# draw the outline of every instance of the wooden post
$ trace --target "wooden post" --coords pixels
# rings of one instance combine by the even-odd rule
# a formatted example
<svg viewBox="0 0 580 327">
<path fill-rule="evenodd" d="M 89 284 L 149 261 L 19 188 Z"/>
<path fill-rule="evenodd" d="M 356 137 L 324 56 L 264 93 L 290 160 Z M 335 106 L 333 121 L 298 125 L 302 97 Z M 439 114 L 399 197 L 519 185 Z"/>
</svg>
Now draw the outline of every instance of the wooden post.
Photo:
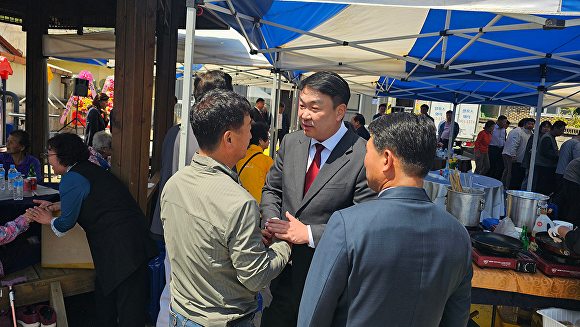
<svg viewBox="0 0 580 327">
<path fill-rule="evenodd" d="M 50 285 L 51 294 L 49 303 L 54 310 L 57 316 L 57 326 L 62 327 L 68 327 L 68 323 L 65 306 L 63 293 L 61 287 L 60 280 L 55 282 L 51 282 Z"/>
<path fill-rule="evenodd" d="M 158 9 L 156 34 L 157 38 L 156 65 L 154 118 L 153 151 L 151 162 L 152 170 L 152 174 L 160 171 L 161 165 L 162 144 L 166 133 L 172 127 L 174 120 L 174 108 L 175 78 L 177 55 L 178 23 L 179 0 L 159 0 L 160 4 Z"/>
<path fill-rule="evenodd" d="M 42 37 L 47 31 L 47 18 L 44 13 L 42 0 L 31 0 L 26 12 L 24 23 L 24 28 L 27 33 L 26 94 L 26 113 L 25 130 L 31 134 L 31 148 L 29 154 L 42 160 L 48 134 L 47 87 L 47 64 L 42 52 Z"/>
<path fill-rule="evenodd" d="M 127 187 L 139 204 L 142 210 L 146 213 L 148 173 L 149 175 L 149 156 L 153 79 L 153 71 L 155 47 L 156 0 L 117 0 L 116 30 L 115 77 L 115 95 L 113 112 L 111 116 L 112 144 L 113 150 L 111 170 Z"/>
</svg>

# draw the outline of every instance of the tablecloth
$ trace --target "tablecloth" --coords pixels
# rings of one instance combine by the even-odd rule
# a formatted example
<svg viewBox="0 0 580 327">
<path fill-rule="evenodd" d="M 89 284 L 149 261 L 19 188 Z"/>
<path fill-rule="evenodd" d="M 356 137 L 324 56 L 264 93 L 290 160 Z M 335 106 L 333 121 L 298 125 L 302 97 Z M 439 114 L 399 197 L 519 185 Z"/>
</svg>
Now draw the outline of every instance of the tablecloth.
<svg viewBox="0 0 580 327">
<path fill-rule="evenodd" d="M 28 198 L 37 196 L 41 196 L 57 194 L 59 193 L 59 191 L 52 188 L 41 185 L 37 185 L 37 190 L 33 191 L 37 194 L 35 195 L 31 193 L 33 192 L 24 192 L 23 196 L 24 198 Z M 0 201 L 9 200 L 13 200 L 13 190 L 8 190 L 7 188 L 4 190 L 0 190 Z"/>
<path fill-rule="evenodd" d="M 580 300 L 580 279 L 575 278 L 557 277 L 551 277 L 547 276 L 538 270 L 535 274 L 517 272 L 510 269 L 482 268 L 472 263 L 474 271 L 472 282 L 472 287 L 517 293 L 536 296 L 574 300 Z"/>
<path fill-rule="evenodd" d="M 494 218 L 499 218 L 504 215 L 505 211 L 504 198 L 504 191 L 503 184 L 498 180 L 492 178 L 471 173 L 461 173 L 460 175 L 462 182 L 465 175 L 468 181 L 472 178 L 474 188 L 485 190 L 485 205 L 484 210 Z M 439 171 L 435 171 L 424 177 L 423 186 L 427 194 L 434 203 L 446 208 L 445 197 L 447 193 L 447 186 L 451 186 L 449 180 L 442 180 L 438 178 L 434 178 L 429 175 L 439 175 Z"/>
</svg>

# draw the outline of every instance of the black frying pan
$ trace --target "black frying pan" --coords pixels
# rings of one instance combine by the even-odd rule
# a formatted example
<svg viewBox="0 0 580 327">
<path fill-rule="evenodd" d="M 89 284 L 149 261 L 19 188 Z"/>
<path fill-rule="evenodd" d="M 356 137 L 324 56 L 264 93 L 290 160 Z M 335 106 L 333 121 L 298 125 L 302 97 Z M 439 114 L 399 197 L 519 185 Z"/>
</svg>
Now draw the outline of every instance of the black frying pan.
<svg viewBox="0 0 580 327">
<path fill-rule="evenodd" d="M 518 239 L 505 235 L 497 233 L 485 232 L 476 232 L 471 234 L 472 243 L 475 248 L 484 252 L 493 253 L 506 256 L 515 256 L 519 252 L 523 252 L 524 243 Z"/>
<path fill-rule="evenodd" d="M 542 251 L 550 253 L 560 257 L 567 258 L 575 259 L 576 260 L 580 260 L 580 256 L 567 248 L 564 241 L 557 243 L 549 236 L 547 232 L 540 232 L 535 235 L 535 241 L 538 246 Z"/>
</svg>

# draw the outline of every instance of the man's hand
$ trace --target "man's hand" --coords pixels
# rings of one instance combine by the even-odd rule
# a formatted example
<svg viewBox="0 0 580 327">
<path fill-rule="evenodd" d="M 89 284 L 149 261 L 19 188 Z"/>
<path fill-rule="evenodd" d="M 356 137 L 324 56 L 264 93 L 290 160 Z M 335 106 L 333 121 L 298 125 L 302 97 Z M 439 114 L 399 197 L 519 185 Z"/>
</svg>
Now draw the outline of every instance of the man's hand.
<svg viewBox="0 0 580 327">
<path fill-rule="evenodd" d="M 41 224 L 50 225 L 53 218 L 52 211 L 51 212 L 48 208 L 34 207 L 27 210 L 26 214 L 31 215 L 34 220 L 35 221 L 41 223 Z"/>
<path fill-rule="evenodd" d="M 52 203 L 48 201 L 42 200 L 36 200 L 36 199 L 32 201 L 39 204 L 40 204 L 39 208 L 46 208 L 51 211 L 56 211 L 61 209 L 60 206 L 60 202 Z"/>
<path fill-rule="evenodd" d="M 286 216 L 289 221 L 286 221 L 278 219 L 268 219 L 265 225 L 267 229 L 270 233 L 274 233 L 275 237 L 286 241 L 295 244 L 303 244 L 309 242 L 309 238 L 308 227 L 296 219 L 286 211 Z"/>
<path fill-rule="evenodd" d="M 261 231 L 262 235 L 262 239 L 263 243 L 267 246 L 270 246 L 273 242 L 274 241 L 272 233 L 270 232 L 266 229 L 262 229 Z"/>
</svg>

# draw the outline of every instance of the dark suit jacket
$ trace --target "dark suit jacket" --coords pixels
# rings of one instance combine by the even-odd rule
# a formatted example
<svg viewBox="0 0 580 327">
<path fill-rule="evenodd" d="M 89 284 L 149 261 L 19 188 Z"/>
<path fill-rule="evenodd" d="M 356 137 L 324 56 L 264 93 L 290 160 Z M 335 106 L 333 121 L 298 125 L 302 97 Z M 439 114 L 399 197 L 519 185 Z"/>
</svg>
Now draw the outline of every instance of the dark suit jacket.
<svg viewBox="0 0 580 327">
<path fill-rule="evenodd" d="M 471 302 L 471 279 L 473 274 L 470 238 L 464 226 L 446 211 L 432 203 L 423 189 L 415 187 L 395 187 L 385 191 L 378 198 L 334 213 L 318 246 L 310 268 L 299 311 L 298 326 L 390 326 L 413 327 L 447 326 L 454 327 L 467 325 Z"/>
<path fill-rule="evenodd" d="M 370 134 L 366 128 L 364 127 L 366 126 L 360 126 L 357 130 L 357 134 L 361 137 L 366 140 L 369 140 L 370 138 Z"/>
<path fill-rule="evenodd" d="M 260 110 L 255 107 L 250 111 L 250 117 L 253 121 L 254 122 L 262 122 L 267 124 L 267 122 L 262 115 Z"/>
<path fill-rule="evenodd" d="M 263 219 L 278 217 L 285 219 L 286 210 L 306 225 L 310 225 L 315 245 L 320 241 L 328 220 L 333 212 L 373 198 L 377 194 L 366 185 L 366 172 L 364 166 L 364 158 L 366 153 L 364 140 L 351 131 L 347 131 L 334 149 L 325 163 L 322 167 L 305 196 L 303 194 L 309 148 L 311 139 L 305 135 L 303 131 L 297 131 L 286 135 L 283 139 L 274 163 L 267 175 L 262 195 L 261 212 Z M 306 244 L 293 245 L 292 255 L 293 261 L 292 269 L 294 293 L 297 301 L 299 301 L 306 276 L 314 250 Z"/>
</svg>

